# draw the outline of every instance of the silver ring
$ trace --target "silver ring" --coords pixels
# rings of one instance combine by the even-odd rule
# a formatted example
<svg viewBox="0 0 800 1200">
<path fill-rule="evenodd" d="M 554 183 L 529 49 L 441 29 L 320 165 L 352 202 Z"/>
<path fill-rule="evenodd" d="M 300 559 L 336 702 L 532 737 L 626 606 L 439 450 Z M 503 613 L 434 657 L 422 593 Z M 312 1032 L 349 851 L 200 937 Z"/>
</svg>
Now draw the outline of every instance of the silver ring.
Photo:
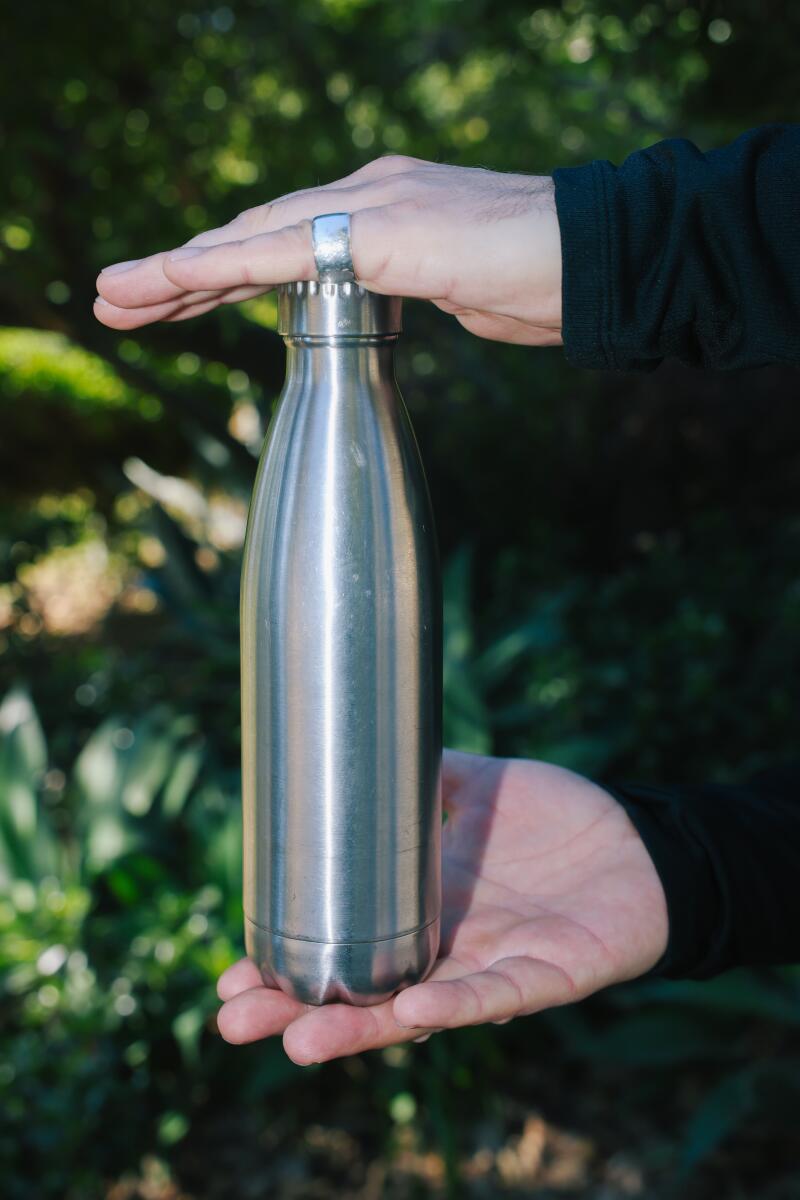
<svg viewBox="0 0 800 1200">
<path fill-rule="evenodd" d="M 345 213 L 320 214 L 312 220 L 312 246 L 319 280 L 329 280 L 333 282 L 351 282 L 355 280 L 350 239 L 350 213 Z"/>
</svg>

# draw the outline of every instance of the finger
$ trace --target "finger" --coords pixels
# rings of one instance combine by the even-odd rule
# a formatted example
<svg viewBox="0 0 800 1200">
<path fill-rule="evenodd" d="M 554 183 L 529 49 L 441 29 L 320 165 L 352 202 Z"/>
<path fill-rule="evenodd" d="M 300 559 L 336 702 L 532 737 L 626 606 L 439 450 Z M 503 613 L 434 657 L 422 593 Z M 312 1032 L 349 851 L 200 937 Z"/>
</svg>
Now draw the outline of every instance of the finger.
<svg viewBox="0 0 800 1200">
<path fill-rule="evenodd" d="M 389 155 L 371 161 L 349 175 L 325 185 L 295 191 L 268 203 L 246 210 L 224 226 L 204 231 L 190 239 L 181 249 L 204 248 L 241 241 L 243 229 L 253 233 L 269 232 L 330 211 L 354 212 L 361 208 L 383 203 L 394 194 L 391 190 L 393 176 L 423 165 L 422 160 L 398 155 Z M 103 298 L 119 307 L 142 307 L 175 299 L 182 292 L 163 272 L 164 259 L 174 251 L 164 251 L 142 258 L 110 264 L 98 275 L 97 290 Z"/>
<path fill-rule="evenodd" d="M 167 253 L 161 252 L 127 264 L 115 264 L 103 270 L 96 279 L 97 294 L 115 307 L 141 307 L 172 302 L 183 295 L 184 289 L 175 284 L 164 275 L 163 264 Z"/>
<path fill-rule="evenodd" d="M 197 306 L 201 304 L 214 306 L 222 302 L 223 291 L 216 290 L 202 292 L 190 297 L 183 292 L 176 298 L 160 304 L 140 307 L 120 307 L 113 304 L 100 295 L 95 298 L 94 307 L 95 316 L 104 324 L 115 329 L 133 329 L 157 320 L 167 320 L 191 305 Z"/>
<path fill-rule="evenodd" d="M 98 293 L 104 300 L 120 308 L 139 308 L 167 303 L 179 299 L 185 295 L 184 290 L 173 283 L 164 275 L 163 262 L 169 250 L 140 259 L 112 264 L 102 270 L 97 278 L 96 284 Z M 234 221 L 225 226 L 203 232 L 190 240 L 186 245 L 204 248 L 233 241 L 241 238 L 241 225 L 237 228 Z"/>
<path fill-rule="evenodd" d="M 221 1001 L 228 1001 L 240 993 L 263 984 L 262 976 L 258 968 L 250 958 L 242 958 L 224 971 L 217 982 L 217 994 Z"/>
<path fill-rule="evenodd" d="M 164 318 L 165 322 L 174 323 L 183 321 L 203 315 L 219 307 L 224 302 L 219 298 L 207 301 L 201 303 L 182 305 L 172 314 Z M 150 323 L 154 319 L 147 317 L 145 322 Z M 146 310 L 138 310 L 142 312 Z"/>
<path fill-rule="evenodd" d="M 308 1013 L 286 1030 L 284 1045 L 288 1055 L 299 1063 L 320 1062 L 328 1059 L 418 1039 L 430 1032 L 441 1032 L 438 1028 L 409 1030 L 399 1027 L 394 1017 L 393 998 L 379 1005 L 362 1008 L 345 1004 L 330 1004 L 317 1008 L 309 1008 Z M 448 979 L 464 974 L 464 967 L 453 958 L 443 958 L 436 963 L 431 977 Z"/>
<path fill-rule="evenodd" d="M 145 308 L 129 309 L 112 304 L 102 296 L 98 295 L 94 302 L 94 315 L 103 324 L 110 328 L 121 330 L 134 329 L 153 321 L 167 319 L 183 307 L 182 299 L 176 299 Z"/>
<path fill-rule="evenodd" d="M 400 1028 L 394 1018 L 392 1004 L 391 1000 L 372 1007 L 358 1007 L 341 1003 L 328 1004 L 309 1010 L 289 1025 L 284 1034 L 284 1048 L 291 1059 L 300 1065 L 308 1065 L 412 1040 L 427 1031 Z"/>
<path fill-rule="evenodd" d="M 198 234 L 181 247 L 152 255 L 142 259 L 113 264 L 103 270 L 97 278 L 97 289 L 99 297 L 118 308 L 137 310 L 187 300 L 194 302 L 202 299 L 194 294 L 198 289 L 187 289 L 173 282 L 164 272 L 164 263 L 169 255 L 192 250 L 199 251 L 219 246 L 223 247 L 242 240 L 243 229 L 248 229 L 248 223 L 261 226 L 268 219 L 265 215 L 273 206 L 265 205 L 242 214 L 227 225 Z M 148 321 L 165 319 L 154 312 L 148 317 Z M 137 324 L 148 323 L 137 316 Z"/>
<path fill-rule="evenodd" d="M 278 989 L 268 988 L 262 985 L 241 992 L 224 1003 L 217 1016 L 218 1029 L 225 1040 L 233 1044 L 244 1044 L 282 1033 L 296 1019 L 304 1012 L 304 1006 Z"/>
<path fill-rule="evenodd" d="M 101 323 L 111 328 L 124 331 L 132 330 L 157 321 L 171 321 L 184 319 L 188 316 L 197 316 L 220 305 L 222 292 L 200 293 L 203 298 L 194 303 L 187 303 L 187 298 L 183 294 L 180 299 L 162 304 L 139 308 L 122 308 L 112 305 L 101 297 L 96 298 L 94 306 L 94 314 Z"/>
<path fill-rule="evenodd" d="M 123 308 L 111 304 L 101 296 L 96 298 L 94 308 L 95 316 L 106 326 L 119 330 L 131 330 L 158 321 L 178 321 L 201 315 L 221 305 L 243 301 L 262 294 L 265 289 L 260 287 L 234 289 L 199 292 L 191 294 L 181 293 L 178 299 L 159 305 L 153 305 L 137 308 Z"/>
<path fill-rule="evenodd" d="M 400 993 L 394 1000 L 394 1016 L 399 1026 L 414 1030 L 438 1026 L 449 1028 L 504 1020 L 568 1002 L 575 997 L 575 986 L 563 970 L 548 962 L 522 957 L 499 960 L 489 969 L 450 980 L 427 980 Z"/>
<path fill-rule="evenodd" d="M 442 250 L 441 230 L 433 222 L 419 221 L 417 207 L 406 200 L 377 207 L 361 208 L 352 212 L 350 225 L 352 257 L 356 278 L 377 292 L 420 297 L 443 295 L 450 283 L 453 263 Z M 304 219 L 296 224 L 238 241 L 211 247 L 183 247 L 167 256 L 162 269 L 173 283 L 188 292 L 257 284 L 270 287 L 286 281 L 317 279 L 317 271 L 312 248 L 310 220 Z"/>
<path fill-rule="evenodd" d="M 263 294 L 268 289 L 258 286 L 229 289 L 223 292 L 209 293 L 214 298 L 194 302 L 192 293 L 186 295 L 188 301 L 191 296 L 191 301 L 180 306 L 174 314 L 163 319 L 172 322 L 181 321 L 202 315 L 222 305 L 228 305 L 248 300 Z M 149 310 L 139 310 L 143 315 Z"/>
<path fill-rule="evenodd" d="M 201 300 L 203 296 L 193 295 L 187 296 L 186 291 L 169 280 L 163 273 L 163 261 L 168 251 L 138 261 L 131 264 L 116 264 L 100 273 L 97 279 L 98 296 L 115 307 L 133 310 L 160 306 L 167 304 Z M 200 249 L 225 244 L 224 230 L 216 230 L 192 240 L 185 248 L 192 248 L 196 241 Z M 242 235 L 240 230 L 237 234 L 230 233 L 230 241 Z M 124 271 L 116 274 L 115 267 L 129 267 Z M 152 320 L 160 318 L 150 315 Z"/>
<path fill-rule="evenodd" d="M 163 264 L 164 272 L 174 285 L 186 292 L 226 289 L 257 284 L 270 287 L 285 281 L 315 279 L 317 274 L 312 247 L 310 222 L 305 222 L 235 242 L 204 248 L 196 246 L 180 248 L 167 256 Z"/>
</svg>

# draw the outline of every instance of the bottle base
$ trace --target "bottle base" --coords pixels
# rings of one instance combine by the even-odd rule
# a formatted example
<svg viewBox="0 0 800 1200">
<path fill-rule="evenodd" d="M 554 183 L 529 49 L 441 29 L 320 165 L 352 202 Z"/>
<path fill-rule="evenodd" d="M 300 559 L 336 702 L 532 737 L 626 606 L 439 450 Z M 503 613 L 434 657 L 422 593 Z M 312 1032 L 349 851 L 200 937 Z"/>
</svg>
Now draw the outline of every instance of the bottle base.
<svg viewBox="0 0 800 1200">
<path fill-rule="evenodd" d="M 287 937 L 260 926 L 245 917 L 245 943 L 248 956 L 255 962 L 268 985 L 275 983 L 287 994 L 304 1003 L 319 1005 L 335 1001 L 361 1006 L 375 1005 L 388 999 L 398 991 L 425 978 L 436 960 L 440 938 L 440 918 L 420 928 L 391 938 L 368 942 L 330 943 Z"/>
</svg>

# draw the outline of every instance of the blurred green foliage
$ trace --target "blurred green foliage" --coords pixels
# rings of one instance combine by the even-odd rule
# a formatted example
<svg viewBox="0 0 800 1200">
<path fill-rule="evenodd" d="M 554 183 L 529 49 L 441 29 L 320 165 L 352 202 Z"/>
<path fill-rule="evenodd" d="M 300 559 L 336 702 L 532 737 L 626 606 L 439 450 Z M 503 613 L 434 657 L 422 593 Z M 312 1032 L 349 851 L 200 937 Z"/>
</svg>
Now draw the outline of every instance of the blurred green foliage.
<svg viewBox="0 0 800 1200">
<path fill-rule="evenodd" d="M 0 1161 L 3 1197 L 96 1198 L 541 1195 L 788 1199 L 798 1194 L 794 1118 L 799 1086 L 798 979 L 794 972 L 740 972 L 702 986 L 647 981 L 505 1029 L 465 1031 L 316 1070 L 294 1069 L 275 1042 L 234 1051 L 214 1033 L 214 978 L 240 951 L 237 602 L 240 538 L 258 447 L 284 372 L 271 297 L 193 322 L 113 335 L 91 319 L 94 276 L 104 264 L 173 245 L 267 198 L 334 179 L 386 151 L 532 174 L 598 156 L 617 159 L 664 136 L 687 135 L 707 147 L 761 121 L 800 119 L 799 9 L 751 0 L 486 4 L 485 0 L 258 0 L 215 7 L 158 0 L 72 7 L 46 0 L 14 9 L 0 77 L 0 414 L 0 968 L 3 972 Z M 410 303 L 397 367 L 429 471 L 446 569 L 446 734 L 464 749 L 545 757 L 596 776 L 733 779 L 794 752 L 800 655 L 800 440 L 796 375 L 776 369 L 720 378 L 667 365 L 645 379 L 570 371 L 559 354 L 478 342 L 438 311 Z"/>
</svg>

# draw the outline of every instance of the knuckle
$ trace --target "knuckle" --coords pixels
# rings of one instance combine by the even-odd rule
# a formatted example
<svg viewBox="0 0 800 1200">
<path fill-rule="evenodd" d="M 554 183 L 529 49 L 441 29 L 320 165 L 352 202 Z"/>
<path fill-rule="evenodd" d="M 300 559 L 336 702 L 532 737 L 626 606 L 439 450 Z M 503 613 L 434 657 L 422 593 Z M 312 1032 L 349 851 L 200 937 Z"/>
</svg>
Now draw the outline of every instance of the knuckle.
<svg viewBox="0 0 800 1200">
<path fill-rule="evenodd" d="M 308 262 L 309 269 L 313 270 L 315 267 L 312 245 L 312 223 L 311 218 L 304 218 L 289 228 L 291 235 L 297 246 L 298 250 Z"/>
<path fill-rule="evenodd" d="M 288 228 L 292 235 L 300 244 L 311 244 L 312 228 L 312 219 L 308 217 L 304 217 Z"/>
<path fill-rule="evenodd" d="M 249 286 L 252 284 L 253 280 L 252 270 L 250 261 L 247 256 L 243 256 L 240 265 L 240 281 L 242 285 Z"/>
<path fill-rule="evenodd" d="M 411 169 L 421 161 L 410 156 L 397 153 L 389 153 L 382 156 L 377 160 L 384 164 L 391 172 L 399 172 Z"/>
</svg>

